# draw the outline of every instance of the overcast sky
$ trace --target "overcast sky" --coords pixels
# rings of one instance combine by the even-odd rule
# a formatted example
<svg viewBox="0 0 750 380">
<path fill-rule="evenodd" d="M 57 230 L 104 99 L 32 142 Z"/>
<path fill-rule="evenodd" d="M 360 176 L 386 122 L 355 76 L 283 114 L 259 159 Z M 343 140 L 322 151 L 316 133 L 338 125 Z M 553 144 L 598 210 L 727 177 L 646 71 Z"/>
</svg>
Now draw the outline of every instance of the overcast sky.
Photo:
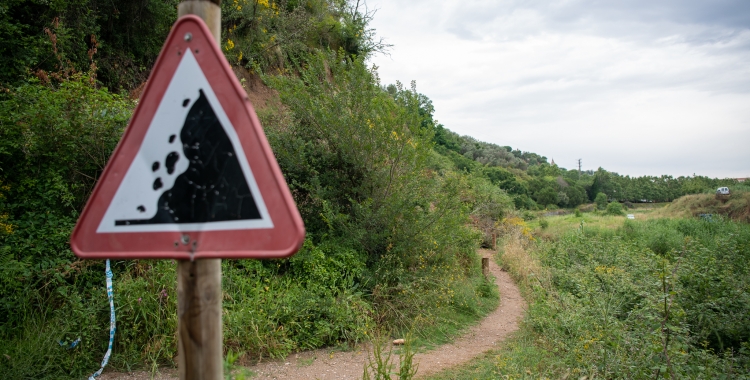
<svg viewBox="0 0 750 380">
<path fill-rule="evenodd" d="M 452 131 L 486 141 L 544 155 L 564 168 L 576 168 L 580 157 L 584 170 L 602 168 L 625 175 L 705 175 L 713 177 L 750 177 L 750 0 L 636 0 L 632 1 L 520 0 L 499 1 L 479 0 L 367 0 L 368 9 L 378 9 L 371 26 L 393 46 L 389 56 L 377 55 L 370 60 L 378 66 L 382 84 L 417 81 L 417 90 L 432 99 L 438 121 Z"/>
</svg>

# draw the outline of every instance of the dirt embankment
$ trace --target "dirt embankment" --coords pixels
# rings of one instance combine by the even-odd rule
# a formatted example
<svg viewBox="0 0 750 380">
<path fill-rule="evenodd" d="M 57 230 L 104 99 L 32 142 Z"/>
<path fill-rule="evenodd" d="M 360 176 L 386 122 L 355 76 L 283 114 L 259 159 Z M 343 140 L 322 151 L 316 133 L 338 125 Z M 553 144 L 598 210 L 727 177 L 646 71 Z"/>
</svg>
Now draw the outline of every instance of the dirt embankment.
<svg viewBox="0 0 750 380">
<path fill-rule="evenodd" d="M 725 197 L 718 197 L 713 194 L 696 194 L 683 196 L 675 200 L 662 211 L 667 216 L 690 217 L 709 214 L 716 215 L 723 215 L 733 220 L 741 222 L 750 223 L 750 192 L 738 192 Z"/>
</svg>

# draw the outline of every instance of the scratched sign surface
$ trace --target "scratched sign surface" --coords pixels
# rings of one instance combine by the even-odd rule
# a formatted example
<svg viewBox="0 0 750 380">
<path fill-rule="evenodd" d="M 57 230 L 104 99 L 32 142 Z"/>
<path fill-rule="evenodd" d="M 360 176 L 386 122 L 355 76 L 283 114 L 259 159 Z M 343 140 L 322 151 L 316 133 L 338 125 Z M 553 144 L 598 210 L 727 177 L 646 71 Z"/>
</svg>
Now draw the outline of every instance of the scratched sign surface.
<svg viewBox="0 0 750 380">
<path fill-rule="evenodd" d="M 273 225 L 242 150 L 235 147 L 240 145 L 234 128 L 221 107 L 191 52 L 187 51 L 168 87 L 163 101 L 158 108 L 150 127 L 136 156 L 119 187 L 96 232 L 139 231 L 176 231 L 260 228 L 271 228 Z"/>
<path fill-rule="evenodd" d="M 95 187 L 71 236 L 71 248 L 80 258 L 166 258 L 185 259 L 208 258 L 285 258 L 297 251 L 304 241 L 304 226 L 288 187 L 248 97 L 205 24 L 200 18 L 188 14 L 175 23 L 159 56 L 128 127 Z"/>
</svg>

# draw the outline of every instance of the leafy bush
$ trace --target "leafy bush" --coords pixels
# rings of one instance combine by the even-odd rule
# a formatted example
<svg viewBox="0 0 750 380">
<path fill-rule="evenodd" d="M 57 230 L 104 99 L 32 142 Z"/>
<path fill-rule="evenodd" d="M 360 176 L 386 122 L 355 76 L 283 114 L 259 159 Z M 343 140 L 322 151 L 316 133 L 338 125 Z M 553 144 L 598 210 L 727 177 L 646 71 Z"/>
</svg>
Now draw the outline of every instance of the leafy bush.
<svg viewBox="0 0 750 380">
<path fill-rule="evenodd" d="M 537 192 L 535 195 L 535 200 L 538 204 L 542 205 L 546 205 L 555 204 L 558 202 L 558 192 L 551 187 L 545 187 Z"/>
<path fill-rule="evenodd" d="M 604 193 L 599 192 L 596 196 L 594 201 L 596 205 L 598 210 L 603 210 L 606 208 L 607 204 L 607 195 Z"/>
<path fill-rule="evenodd" d="M 0 199 L 5 230 L 0 236 L 2 268 L 0 306 L 0 333 L 11 334 L 29 310 L 43 307 L 40 301 L 53 304 L 64 301 L 66 295 L 88 286 L 91 279 L 82 269 L 89 265 L 77 261 L 68 247 L 69 234 L 80 210 L 117 141 L 130 115 L 132 103 L 90 85 L 87 78 L 79 77 L 54 88 L 32 82 L 17 88 L 9 99 L 0 103 L 0 182 Z"/>
<path fill-rule="evenodd" d="M 366 262 L 366 288 L 372 292 L 372 301 L 379 324 L 396 328 L 420 327 L 431 323 L 429 317 L 455 305 L 450 296 L 454 288 L 477 274 L 478 262 L 474 251 L 479 235 L 465 226 L 471 214 L 478 220 L 497 218 L 510 206 L 509 198 L 500 190 L 479 179 L 452 172 L 437 173 L 429 169 L 433 131 L 429 112 L 424 112 L 430 103 L 413 88 L 407 90 L 399 84 L 384 91 L 378 86 L 375 73 L 366 67 L 362 59 L 352 59 L 341 53 L 308 57 L 308 65 L 299 78 L 281 77 L 265 77 L 279 93 L 288 110 L 277 110 L 262 115 L 271 143 L 315 244 L 334 238 L 343 247 L 350 247 L 364 254 Z M 435 281 L 449 277 L 452 281 Z"/>
<path fill-rule="evenodd" d="M 625 213 L 622 206 L 623 205 L 618 202 L 611 202 L 606 206 L 606 210 L 605 214 L 609 215 L 620 216 L 624 215 Z"/>
<path fill-rule="evenodd" d="M 223 303 L 226 313 L 224 321 L 225 345 L 244 351 L 252 357 L 283 357 L 293 351 L 367 340 L 373 328 L 372 309 L 359 288 L 365 267 L 364 256 L 351 249 L 344 249 L 330 242 L 317 247 L 308 239 L 299 253 L 287 260 L 263 262 L 256 260 L 223 261 L 224 291 L 231 296 Z"/>
<path fill-rule="evenodd" d="M 519 195 L 526 195 L 528 192 L 528 186 L 520 180 L 515 174 L 509 170 L 498 167 L 485 167 L 483 170 L 484 175 L 494 184 L 510 194 Z"/>
<path fill-rule="evenodd" d="M 80 210 L 120 136 L 130 115 L 133 103 L 91 85 L 88 77 L 76 76 L 53 87 L 32 81 L 13 90 L 0 104 L 0 221 L 3 227 L 0 233 L 0 340 L 11 360 L 0 363 L 0 371 L 15 377 L 42 377 L 46 373 L 64 373 L 78 378 L 97 366 L 107 342 L 106 322 L 108 311 L 106 294 L 103 284 L 104 266 L 102 262 L 77 260 L 69 248 L 68 240 Z M 73 342 L 79 336 L 82 342 L 74 349 L 64 350 L 56 341 Z M 41 350 L 46 355 L 25 355 L 29 350 Z"/>
<path fill-rule="evenodd" d="M 564 191 L 559 191 L 557 197 L 557 205 L 561 207 L 565 207 L 569 204 L 570 200 L 568 196 Z"/>
<path fill-rule="evenodd" d="M 574 207 L 584 203 L 588 200 L 585 189 L 578 185 L 572 185 L 565 188 L 564 191 L 568 198 L 567 206 Z"/>
<path fill-rule="evenodd" d="M 528 196 L 524 194 L 520 195 L 515 195 L 512 197 L 514 204 L 517 209 L 534 210 L 539 208 L 536 202 Z"/>
<path fill-rule="evenodd" d="M 22 84 L 31 72 L 44 80 L 51 78 L 63 79 L 75 72 L 85 72 L 93 67 L 98 69 L 98 79 L 117 92 L 134 88 L 146 80 L 148 73 L 177 15 L 177 0 L 145 0 L 137 2 L 114 3 L 91 0 L 61 0 L 52 2 L 18 1 L 6 2 L 0 15 L 0 40 L 4 41 L 0 49 L 0 83 L 13 86 Z"/>
<path fill-rule="evenodd" d="M 349 57 L 366 57 L 374 52 L 386 50 L 389 45 L 376 38 L 374 32 L 368 25 L 374 14 L 359 4 L 346 1 L 313 0 L 304 2 L 296 1 L 275 2 L 238 0 L 233 2 L 226 1 L 222 3 L 223 49 L 230 62 L 265 72 L 284 71 L 289 63 L 304 61 L 309 54 L 317 50 L 332 51 L 341 51 Z"/>
</svg>

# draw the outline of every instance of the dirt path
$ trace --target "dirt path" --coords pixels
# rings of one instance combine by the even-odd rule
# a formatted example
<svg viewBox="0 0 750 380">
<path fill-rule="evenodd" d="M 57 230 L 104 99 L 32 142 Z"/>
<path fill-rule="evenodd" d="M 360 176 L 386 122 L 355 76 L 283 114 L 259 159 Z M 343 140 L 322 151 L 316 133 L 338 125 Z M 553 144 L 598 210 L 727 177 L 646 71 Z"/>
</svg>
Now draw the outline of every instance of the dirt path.
<svg viewBox="0 0 750 380">
<path fill-rule="evenodd" d="M 414 356 L 419 365 L 418 377 L 424 376 L 435 373 L 453 366 L 465 363 L 484 352 L 494 348 L 500 343 L 511 333 L 517 330 L 526 307 L 525 301 L 522 297 L 518 288 L 508 273 L 501 270 L 492 258 L 493 252 L 488 250 L 480 250 L 481 257 L 490 257 L 490 272 L 495 278 L 500 291 L 501 301 L 500 306 L 464 335 L 451 344 L 444 345 L 435 350 Z"/>
<path fill-rule="evenodd" d="M 423 377 L 466 362 L 488 350 L 493 349 L 512 332 L 518 329 L 518 325 L 526 308 L 525 302 L 521 296 L 519 290 L 508 274 L 500 269 L 491 258 L 490 263 L 490 272 L 495 277 L 501 296 L 501 303 L 499 307 L 461 337 L 451 344 L 441 346 L 434 350 L 415 355 L 414 359 L 419 365 L 417 377 Z M 367 346 L 363 345 L 353 351 L 343 352 L 330 349 L 323 349 L 293 354 L 282 361 L 273 361 L 265 362 L 246 368 L 256 374 L 252 379 L 265 380 L 280 379 L 338 380 L 362 378 L 364 364 L 367 360 Z M 124 374 L 107 373 L 100 376 L 101 380 L 149 379 L 148 374 L 141 378 L 138 373 Z M 176 371 L 163 372 L 154 379 L 177 379 Z M 482 257 L 491 257 L 493 252 L 488 250 L 479 250 Z"/>
</svg>

